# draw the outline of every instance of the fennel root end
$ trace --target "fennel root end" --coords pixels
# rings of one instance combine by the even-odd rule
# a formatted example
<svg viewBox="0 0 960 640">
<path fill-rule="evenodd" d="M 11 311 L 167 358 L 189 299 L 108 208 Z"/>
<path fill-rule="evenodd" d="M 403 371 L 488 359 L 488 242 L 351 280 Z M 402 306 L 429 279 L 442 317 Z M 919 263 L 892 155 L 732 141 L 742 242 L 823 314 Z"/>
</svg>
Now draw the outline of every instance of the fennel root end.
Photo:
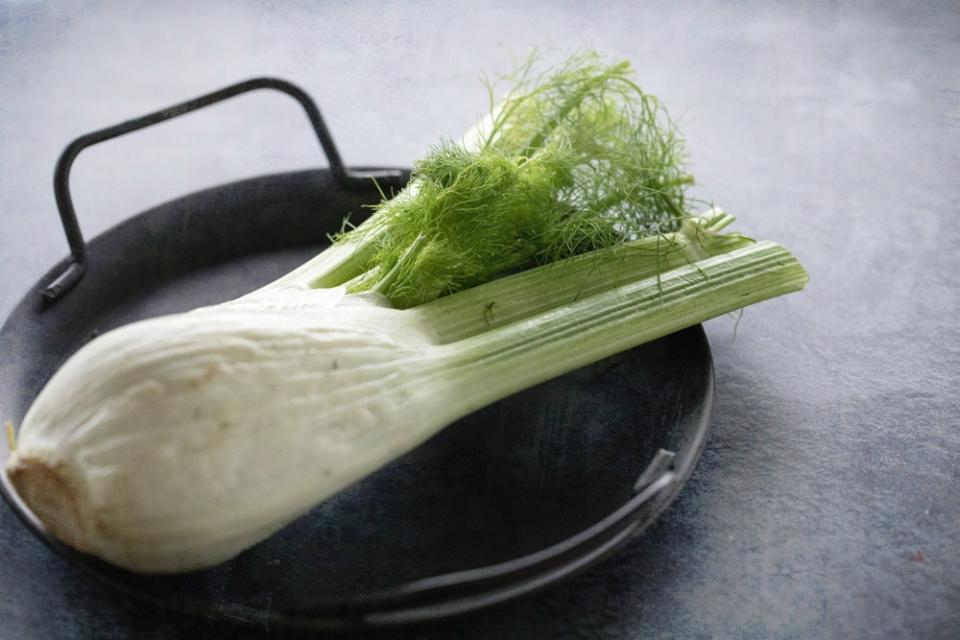
<svg viewBox="0 0 960 640">
<path fill-rule="evenodd" d="M 7 473 L 18 494 L 55 537 L 81 552 L 91 552 L 89 525 L 91 521 L 88 506 L 80 486 L 64 463 L 53 463 L 31 456 L 25 456 L 15 453 L 7 465 Z"/>
</svg>

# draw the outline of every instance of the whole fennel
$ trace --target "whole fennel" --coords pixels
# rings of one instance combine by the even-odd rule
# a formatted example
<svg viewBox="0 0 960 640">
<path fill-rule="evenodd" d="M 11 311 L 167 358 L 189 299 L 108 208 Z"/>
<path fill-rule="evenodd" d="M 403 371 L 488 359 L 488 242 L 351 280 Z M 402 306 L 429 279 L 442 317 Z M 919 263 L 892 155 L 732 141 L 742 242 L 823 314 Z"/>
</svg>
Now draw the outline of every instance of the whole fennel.
<svg viewBox="0 0 960 640">
<path fill-rule="evenodd" d="M 682 141 L 657 100 L 635 86 L 627 63 L 606 64 L 593 54 L 581 54 L 542 74 L 527 64 L 514 75 L 514 87 L 461 142 L 442 142 L 420 161 L 406 190 L 380 204 L 372 216 L 305 265 L 264 288 L 228 303 L 134 323 L 98 337 L 69 359 L 44 388 L 26 415 L 6 470 L 21 496 L 52 532 L 69 545 L 132 571 L 183 572 L 220 563 L 263 539 L 322 500 L 406 452 L 458 418 L 520 390 L 628 348 L 759 301 L 803 288 L 808 278 L 802 266 L 782 246 L 722 231 L 733 219 L 716 208 L 695 215 L 684 193 L 691 181 L 682 165 Z"/>
</svg>

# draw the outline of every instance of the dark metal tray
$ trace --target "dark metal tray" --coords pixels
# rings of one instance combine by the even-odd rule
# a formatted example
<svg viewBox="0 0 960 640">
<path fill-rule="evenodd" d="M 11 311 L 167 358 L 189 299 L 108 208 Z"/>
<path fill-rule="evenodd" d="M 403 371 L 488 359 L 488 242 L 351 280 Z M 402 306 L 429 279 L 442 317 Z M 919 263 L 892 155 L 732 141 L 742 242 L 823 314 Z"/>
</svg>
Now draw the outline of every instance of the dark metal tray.
<svg viewBox="0 0 960 640">
<path fill-rule="evenodd" d="M 713 385 L 710 351 L 701 327 L 693 327 L 522 392 L 465 418 L 371 476 L 321 504 L 276 535 L 230 561 L 209 570 L 176 576 L 139 576 L 76 552 L 55 540 L 18 497 L 3 473 L 0 491 L 27 527 L 67 561 L 117 590 L 174 610 L 267 628 L 316 629 L 385 626 L 440 619 L 485 608 L 540 590 L 592 565 L 651 523 L 678 493 L 700 455 L 707 432 Z M 348 212 L 356 221 L 380 196 L 361 170 L 345 170 L 311 100 L 265 79 L 248 82 L 79 139 L 66 150 L 57 171 L 56 194 L 73 254 L 51 270 L 26 295 L 0 329 L 0 419 L 18 424 L 45 382 L 72 353 L 97 334 L 135 320 L 231 299 L 278 278 L 320 250 Z M 256 88 L 280 88 L 305 104 L 332 168 L 263 176 L 187 195 L 133 217 L 85 244 L 66 191 L 70 164 L 83 147 L 239 93 Z M 402 184 L 407 172 L 379 171 L 382 183 Z M 10 456 L 5 444 L 0 447 L 0 464 Z"/>
</svg>

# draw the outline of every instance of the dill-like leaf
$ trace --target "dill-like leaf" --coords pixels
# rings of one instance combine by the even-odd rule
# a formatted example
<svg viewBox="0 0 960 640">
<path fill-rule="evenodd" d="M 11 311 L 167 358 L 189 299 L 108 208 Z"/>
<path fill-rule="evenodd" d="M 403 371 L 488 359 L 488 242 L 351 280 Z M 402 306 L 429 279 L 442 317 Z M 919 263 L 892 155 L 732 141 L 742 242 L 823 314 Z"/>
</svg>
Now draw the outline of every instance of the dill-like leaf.
<svg viewBox="0 0 960 640">
<path fill-rule="evenodd" d="M 377 206 L 372 221 L 341 236 L 377 242 L 364 274 L 351 283 L 351 291 L 374 289 L 384 294 L 399 308 L 411 307 L 490 280 L 508 272 L 563 259 L 598 248 L 611 247 L 642 236 L 673 231 L 688 214 L 684 191 L 693 179 L 684 171 L 683 141 L 659 100 L 638 88 L 628 62 L 606 63 L 595 53 L 581 53 L 546 71 L 537 72 L 538 60 L 532 57 L 507 78 L 513 86 L 495 110 L 479 144 L 471 147 L 452 141 L 441 142 L 416 164 L 410 181 L 417 187 Z"/>
</svg>

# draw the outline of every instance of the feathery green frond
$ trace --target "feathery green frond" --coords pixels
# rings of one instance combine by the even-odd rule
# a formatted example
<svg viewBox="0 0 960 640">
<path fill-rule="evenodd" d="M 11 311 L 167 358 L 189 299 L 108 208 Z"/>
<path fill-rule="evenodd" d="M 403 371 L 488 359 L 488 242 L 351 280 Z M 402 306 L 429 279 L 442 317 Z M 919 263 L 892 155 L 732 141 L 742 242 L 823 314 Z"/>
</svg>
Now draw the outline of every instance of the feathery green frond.
<svg viewBox="0 0 960 640">
<path fill-rule="evenodd" d="M 537 72 L 538 61 L 532 57 L 507 79 L 513 86 L 495 109 L 477 145 L 448 141 L 435 147 L 415 165 L 409 188 L 400 195 L 377 206 L 372 222 L 344 234 L 340 238 L 376 244 L 360 275 L 351 281 L 351 291 L 378 290 L 400 308 L 412 307 L 510 272 L 619 244 L 643 236 L 674 231 L 688 215 L 685 190 L 692 181 L 683 166 L 683 141 L 659 101 L 636 86 L 629 62 L 606 63 L 594 53 L 582 53 L 544 72 Z"/>
</svg>

